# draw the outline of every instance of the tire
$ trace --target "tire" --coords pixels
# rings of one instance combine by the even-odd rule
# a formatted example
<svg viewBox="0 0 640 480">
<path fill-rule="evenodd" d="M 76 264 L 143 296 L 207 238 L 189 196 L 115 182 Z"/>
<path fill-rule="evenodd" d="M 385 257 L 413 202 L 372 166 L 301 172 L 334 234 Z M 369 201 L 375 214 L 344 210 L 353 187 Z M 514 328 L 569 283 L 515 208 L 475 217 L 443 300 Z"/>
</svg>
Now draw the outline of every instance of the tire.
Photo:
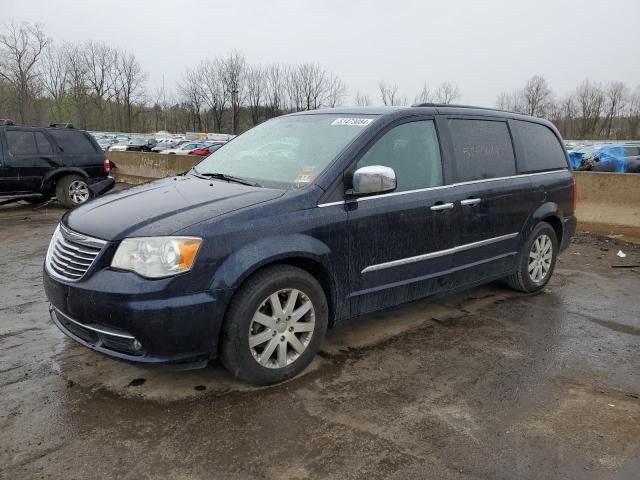
<svg viewBox="0 0 640 480">
<path fill-rule="evenodd" d="M 549 281 L 553 273 L 558 253 L 558 243 L 555 231 L 547 222 L 540 222 L 536 226 L 525 243 L 518 259 L 518 271 L 506 279 L 510 287 L 518 291 L 526 293 L 531 293 L 542 289 Z M 542 255 L 537 254 L 538 250 L 542 250 Z M 550 252 L 550 259 L 548 255 Z"/>
<path fill-rule="evenodd" d="M 275 265 L 259 271 L 246 280 L 232 299 L 223 327 L 220 359 L 225 368 L 238 378 L 255 385 L 270 385 L 291 378 L 306 368 L 318 352 L 324 340 L 328 322 L 328 307 L 325 293 L 316 279 L 304 270 L 289 265 Z M 278 315 L 273 306 L 274 301 L 280 304 L 284 314 Z M 292 294 L 295 298 L 293 305 L 289 307 Z M 253 345 L 250 345 L 249 335 L 253 335 Z"/>
<path fill-rule="evenodd" d="M 72 208 L 88 201 L 91 197 L 91 192 L 85 179 L 78 175 L 68 175 L 57 181 L 55 191 L 56 197 L 59 202 L 60 203 L 67 208 Z"/>
</svg>

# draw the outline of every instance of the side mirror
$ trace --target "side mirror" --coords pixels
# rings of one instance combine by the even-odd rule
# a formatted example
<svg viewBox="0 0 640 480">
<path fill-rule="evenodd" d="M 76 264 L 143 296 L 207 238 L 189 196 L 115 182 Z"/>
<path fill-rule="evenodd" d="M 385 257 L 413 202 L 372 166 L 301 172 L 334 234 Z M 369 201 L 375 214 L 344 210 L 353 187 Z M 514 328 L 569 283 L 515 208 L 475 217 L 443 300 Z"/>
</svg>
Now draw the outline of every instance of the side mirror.
<svg viewBox="0 0 640 480">
<path fill-rule="evenodd" d="M 354 172 L 352 181 L 353 187 L 349 192 L 351 195 L 358 196 L 387 192 L 395 190 L 397 185 L 395 172 L 392 168 L 378 165 L 360 167 Z"/>
</svg>

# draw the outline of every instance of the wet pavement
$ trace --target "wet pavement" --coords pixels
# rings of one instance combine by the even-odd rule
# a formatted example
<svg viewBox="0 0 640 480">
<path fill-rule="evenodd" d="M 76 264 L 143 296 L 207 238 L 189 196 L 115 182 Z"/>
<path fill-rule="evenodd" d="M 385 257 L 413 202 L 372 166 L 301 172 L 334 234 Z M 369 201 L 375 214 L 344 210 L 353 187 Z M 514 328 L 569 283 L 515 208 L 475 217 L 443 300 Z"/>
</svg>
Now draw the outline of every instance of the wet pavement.
<svg viewBox="0 0 640 480">
<path fill-rule="evenodd" d="M 640 246 L 609 238 L 580 235 L 560 260 L 554 277 L 543 293 L 520 295 L 497 283 L 433 302 L 425 301 L 347 322 L 332 329 L 321 354 L 301 376 L 274 387 L 256 388 L 236 382 L 216 363 L 200 371 L 172 372 L 144 369 L 101 356 L 65 338 L 49 320 L 41 281 L 42 263 L 51 233 L 63 211 L 55 206 L 37 209 L 27 205 L 0 206 L 0 479 L 58 478 L 289 479 L 316 478 L 469 479 L 560 478 L 634 478 L 640 478 L 640 268 L 611 268 L 640 264 Z M 624 259 L 615 255 L 619 249 L 628 254 Z"/>
</svg>

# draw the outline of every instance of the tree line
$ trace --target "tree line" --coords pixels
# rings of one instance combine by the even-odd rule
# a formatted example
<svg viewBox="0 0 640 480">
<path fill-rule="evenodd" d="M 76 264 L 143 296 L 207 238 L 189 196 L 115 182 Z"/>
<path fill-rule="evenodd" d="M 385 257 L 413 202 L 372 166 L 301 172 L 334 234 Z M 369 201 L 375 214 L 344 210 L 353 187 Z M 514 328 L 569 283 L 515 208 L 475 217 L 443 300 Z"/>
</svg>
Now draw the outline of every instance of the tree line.
<svg viewBox="0 0 640 480">
<path fill-rule="evenodd" d="M 535 75 L 527 81 L 521 89 L 501 93 L 495 102 L 498 108 L 549 119 L 556 125 L 565 138 L 578 139 L 637 139 L 640 122 L 640 84 L 632 90 L 626 83 L 619 81 L 604 83 L 596 82 L 586 79 L 565 96 L 556 96 L 547 81 L 542 75 Z"/>
<path fill-rule="evenodd" d="M 147 74 L 133 52 L 96 42 L 53 42 L 39 24 L 9 23 L 0 27 L 0 118 L 11 118 L 22 124 L 42 125 L 51 122 L 71 122 L 83 129 L 102 131 L 146 132 L 165 130 L 174 132 L 193 131 L 211 131 L 227 133 L 239 133 L 265 120 L 285 113 L 352 104 L 363 106 L 378 104 L 393 106 L 414 103 L 456 103 L 462 96 L 456 83 L 446 82 L 432 89 L 425 83 L 412 101 L 405 95 L 400 94 L 398 84 L 381 81 L 378 85 L 379 96 L 376 100 L 358 90 L 348 101 L 348 87 L 339 77 L 318 63 L 308 62 L 296 64 L 251 64 L 239 51 L 205 60 L 185 71 L 173 87 L 149 88 Z M 535 75 L 520 89 L 500 94 L 495 102 L 498 108 L 544 117 L 554 122 L 566 138 L 636 138 L 640 124 L 640 85 L 633 90 L 621 81 L 602 84 L 585 79 L 573 92 L 563 97 L 556 96 L 544 77 Z"/>
</svg>

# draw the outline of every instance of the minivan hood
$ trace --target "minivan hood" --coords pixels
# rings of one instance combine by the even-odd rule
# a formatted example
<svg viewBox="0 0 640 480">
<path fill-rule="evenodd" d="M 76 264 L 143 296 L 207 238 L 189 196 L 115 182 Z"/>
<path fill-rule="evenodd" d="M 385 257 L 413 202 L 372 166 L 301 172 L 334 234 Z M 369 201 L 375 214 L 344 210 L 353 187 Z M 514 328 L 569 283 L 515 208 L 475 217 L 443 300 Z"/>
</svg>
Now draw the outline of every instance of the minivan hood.
<svg viewBox="0 0 640 480">
<path fill-rule="evenodd" d="M 119 240 L 126 237 L 143 236 L 168 235 L 194 224 L 227 213 L 280 197 L 284 194 L 285 190 L 254 187 L 225 181 L 204 179 L 192 176 L 179 176 L 159 180 L 98 198 L 76 208 L 65 215 L 63 222 L 74 231 L 105 240 Z"/>
</svg>

